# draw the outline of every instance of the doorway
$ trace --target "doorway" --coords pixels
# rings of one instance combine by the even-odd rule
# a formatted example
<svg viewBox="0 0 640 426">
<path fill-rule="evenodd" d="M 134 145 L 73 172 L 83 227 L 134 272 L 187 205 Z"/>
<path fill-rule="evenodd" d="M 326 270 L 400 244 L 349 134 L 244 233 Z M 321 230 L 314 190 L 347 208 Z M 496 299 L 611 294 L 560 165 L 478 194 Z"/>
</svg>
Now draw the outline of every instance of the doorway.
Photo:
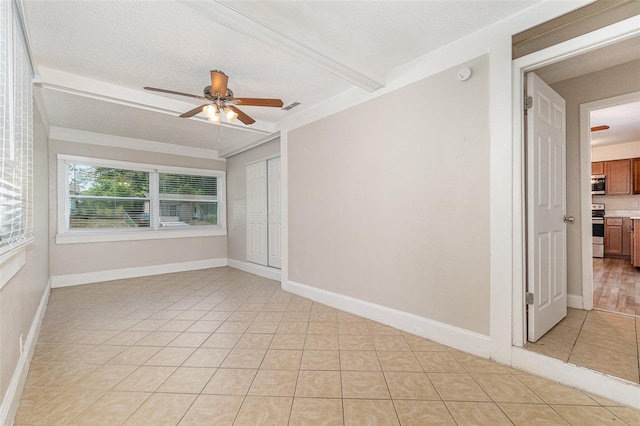
<svg viewBox="0 0 640 426">
<path fill-rule="evenodd" d="M 591 302 L 594 309 L 636 316 L 640 316 L 640 298 L 637 293 L 640 288 L 640 272 L 637 268 L 640 258 L 633 255 L 633 228 L 634 222 L 630 217 L 640 217 L 640 194 L 638 194 L 638 182 L 634 182 L 634 166 L 640 166 L 640 161 L 634 159 L 640 157 L 640 92 L 636 92 L 610 97 L 582 104 L 580 108 L 581 143 L 581 149 L 589 153 L 590 157 L 584 165 L 585 173 L 589 171 L 592 164 L 603 167 L 612 164 L 620 164 L 629 174 L 627 188 L 608 179 L 611 190 L 620 187 L 615 195 L 606 194 L 583 197 L 582 204 L 600 203 L 605 205 L 607 216 L 605 226 L 609 239 L 605 234 L 605 243 L 604 258 L 594 258 L 589 256 L 583 244 L 583 262 L 592 263 L 588 271 L 590 277 L 585 278 L 583 291 L 585 295 L 593 295 Z"/>
<path fill-rule="evenodd" d="M 569 239 L 568 251 L 569 259 L 567 274 L 570 278 L 567 301 L 569 315 L 558 326 L 549 333 L 554 340 L 571 347 L 565 356 L 552 353 L 558 349 L 549 345 L 541 348 L 530 345 L 527 348 L 543 355 L 598 371 L 633 382 L 638 383 L 637 354 L 622 358 L 636 368 L 629 376 L 613 371 L 604 371 L 597 367 L 608 365 L 604 359 L 595 360 L 596 356 L 601 356 L 606 353 L 601 346 L 589 354 L 590 358 L 577 356 L 570 351 L 575 347 L 583 350 L 588 342 L 580 341 L 580 333 L 584 331 L 586 336 L 598 329 L 611 337 L 618 334 L 628 334 L 636 340 L 630 347 L 637 348 L 637 334 L 624 331 L 627 325 L 635 327 L 635 320 L 614 320 L 598 315 L 598 311 L 590 311 L 593 307 L 593 287 L 591 221 L 591 190 L 590 186 L 591 164 L 591 148 L 584 149 L 581 144 L 589 137 L 588 120 L 586 125 L 574 125 L 574 129 L 568 133 L 568 140 L 574 145 L 569 148 L 567 168 L 570 173 L 567 184 L 571 188 L 577 188 L 568 204 L 568 215 L 575 215 L 578 223 Z M 519 66 L 514 60 L 515 72 L 521 72 L 520 80 L 525 72 L 534 71 L 540 75 L 555 67 L 554 73 L 564 64 L 562 58 L 551 59 L 539 56 L 537 60 L 545 66 L 537 66 L 532 63 L 527 66 Z M 581 53 L 599 53 L 592 41 L 566 55 L 572 56 L 565 61 L 587 64 Z M 607 96 L 597 96 L 602 86 L 592 87 L 583 84 L 574 86 L 573 91 L 584 90 L 588 99 L 600 99 Z M 567 115 L 575 115 L 584 101 L 576 102 L 575 97 L 568 101 Z M 526 330 L 523 326 L 525 316 L 523 312 L 518 325 L 523 329 L 522 344 L 527 340 Z M 579 69 L 579 73 L 568 79 L 576 78 L 589 73 L 584 66 Z M 624 40 L 637 40 L 638 29 L 626 34 L 635 33 Z M 613 45 L 623 40 L 614 38 L 608 40 Z M 622 339 L 612 339 L 609 346 L 614 342 L 619 343 Z M 605 37 L 597 43 L 607 44 Z M 518 336 L 514 336 L 514 344 L 518 345 Z M 519 316 L 517 310 L 514 319 Z M 597 343 L 605 343 L 602 339 Z M 538 360 L 534 357 L 526 359 Z M 585 355 L 585 350 L 580 355 Z"/>
</svg>

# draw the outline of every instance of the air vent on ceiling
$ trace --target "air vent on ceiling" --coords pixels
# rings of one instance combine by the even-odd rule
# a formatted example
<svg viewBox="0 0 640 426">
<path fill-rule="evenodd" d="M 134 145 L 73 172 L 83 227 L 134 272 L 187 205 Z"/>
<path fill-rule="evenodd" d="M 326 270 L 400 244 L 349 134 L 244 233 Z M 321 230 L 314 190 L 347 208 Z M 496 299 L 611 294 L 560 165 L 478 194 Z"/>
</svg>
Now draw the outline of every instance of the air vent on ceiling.
<svg viewBox="0 0 640 426">
<path fill-rule="evenodd" d="M 301 104 L 300 102 L 294 102 L 282 108 L 282 110 L 290 110 L 295 107 Z"/>
</svg>

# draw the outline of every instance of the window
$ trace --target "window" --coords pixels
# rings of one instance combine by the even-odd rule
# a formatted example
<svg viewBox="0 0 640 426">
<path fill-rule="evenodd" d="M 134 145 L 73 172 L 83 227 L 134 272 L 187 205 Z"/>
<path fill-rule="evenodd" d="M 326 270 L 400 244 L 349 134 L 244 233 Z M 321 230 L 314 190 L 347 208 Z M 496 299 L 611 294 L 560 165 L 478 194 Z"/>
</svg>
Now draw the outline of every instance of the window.
<svg viewBox="0 0 640 426">
<path fill-rule="evenodd" d="M 31 240 L 32 224 L 32 147 L 33 143 L 32 74 L 28 53 L 23 38 L 19 19 L 13 8 L 13 2 L 0 2 L 0 255 Z"/>
<path fill-rule="evenodd" d="M 71 156 L 60 154 L 58 158 L 59 166 L 59 204 L 58 243 L 200 236 L 225 234 L 224 209 L 223 204 L 224 172 L 151 165 Z"/>
</svg>

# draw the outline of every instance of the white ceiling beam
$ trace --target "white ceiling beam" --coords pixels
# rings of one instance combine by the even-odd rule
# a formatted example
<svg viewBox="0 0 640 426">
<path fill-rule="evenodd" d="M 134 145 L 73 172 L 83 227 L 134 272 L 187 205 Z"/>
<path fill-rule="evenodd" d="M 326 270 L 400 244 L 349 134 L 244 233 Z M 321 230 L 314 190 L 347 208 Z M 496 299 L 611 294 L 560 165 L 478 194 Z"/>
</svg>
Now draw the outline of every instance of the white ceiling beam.
<svg viewBox="0 0 640 426">
<path fill-rule="evenodd" d="M 39 67 L 39 74 L 40 80 L 36 84 L 41 87 L 103 101 L 176 116 L 194 108 L 194 104 L 166 97 L 142 90 L 132 89 L 84 77 L 45 67 Z M 221 122 L 222 127 L 228 127 L 261 134 L 272 134 L 276 128 L 270 123 L 256 122 L 250 126 Z M 188 120 L 200 120 L 206 122 L 206 118 L 198 117 L 193 117 Z"/>
<path fill-rule="evenodd" d="M 327 43 L 309 37 L 308 30 L 296 24 L 293 18 L 287 19 L 273 13 L 263 3 L 257 2 L 251 7 L 255 10 L 260 9 L 260 15 L 269 17 L 263 21 L 254 18 L 234 8 L 232 2 L 228 3 L 218 1 L 178 0 L 182 3 L 218 23 L 247 35 L 268 43 L 277 48 L 316 65 L 357 86 L 372 92 L 385 86 L 384 75 L 377 70 Z"/>
</svg>

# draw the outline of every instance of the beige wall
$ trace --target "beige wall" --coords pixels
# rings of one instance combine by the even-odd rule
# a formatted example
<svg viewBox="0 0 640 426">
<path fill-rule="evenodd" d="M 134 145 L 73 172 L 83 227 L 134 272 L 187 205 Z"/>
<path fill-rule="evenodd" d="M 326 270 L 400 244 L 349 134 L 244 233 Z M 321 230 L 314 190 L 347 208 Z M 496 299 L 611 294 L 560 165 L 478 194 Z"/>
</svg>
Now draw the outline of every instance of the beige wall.
<svg viewBox="0 0 640 426">
<path fill-rule="evenodd" d="M 385 306 L 483 334 L 489 335 L 489 134 L 488 130 L 489 74 L 488 58 L 484 56 L 342 112 L 292 131 L 288 134 L 289 280 Z M 456 74 L 461 66 L 471 66 L 474 75 L 466 82 L 457 81 Z"/>
<path fill-rule="evenodd" d="M 21 334 L 26 339 L 35 317 L 36 312 L 47 286 L 49 276 L 48 255 L 48 237 L 47 158 L 47 137 L 41 118 L 36 107 L 34 110 L 34 241 L 26 247 L 26 263 L 22 268 L 0 291 L 0 401 L 4 398 L 20 357 L 20 338 Z"/>
<path fill-rule="evenodd" d="M 604 161 L 640 157 L 640 141 L 636 142 L 633 142 L 602 146 L 592 147 L 592 161 Z"/>
<path fill-rule="evenodd" d="M 221 170 L 225 170 L 226 166 L 224 161 L 156 153 L 69 142 L 50 139 L 49 168 L 50 189 L 49 197 L 52 208 L 50 218 L 50 255 L 51 275 L 56 276 L 150 266 L 222 258 L 227 258 L 226 244 L 227 236 L 164 239 L 74 244 L 56 244 L 55 239 L 57 219 L 57 153 L 107 159 L 164 165 Z"/>
<path fill-rule="evenodd" d="M 608 98 L 640 90 L 640 59 L 610 68 L 563 81 L 551 85 L 566 101 L 567 117 L 567 211 L 569 215 L 579 217 L 581 212 L 580 205 L 581 194 L 580 189 L 580 104 Z M 582 266 L 581 257 L 582 237 L 579 226 L 569 226 L 567 234 L 568 294 L 582 296 Z M 588 217 L 580 220 L 592 220 Z"/>
<path fill-rule="evenodd" d="M 254 148 L 233 156 L 227 159 L 227 219 L 228 227 L 227 244 L 228 258 L 244 262 L 246 262 L 246 165 L 249 163 L 262 159 L 276 156 L 280 154 L 280 137 Z"/>
</svg>

